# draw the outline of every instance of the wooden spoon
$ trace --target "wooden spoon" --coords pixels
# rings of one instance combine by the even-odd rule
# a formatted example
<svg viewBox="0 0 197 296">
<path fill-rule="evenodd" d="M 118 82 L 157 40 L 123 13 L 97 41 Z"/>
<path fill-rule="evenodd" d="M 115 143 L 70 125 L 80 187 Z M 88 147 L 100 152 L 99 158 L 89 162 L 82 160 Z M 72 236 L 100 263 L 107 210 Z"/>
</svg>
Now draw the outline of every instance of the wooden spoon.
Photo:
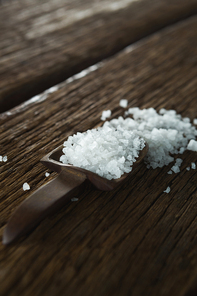
<svg viewBox="0 0 197 296">
<path fill-rule="evenodd" d="M 84 185 L 85 180 L 88 180 L 95 185 L 96 188 L 101 190 L 108 191 L 112 190 L 125 180 L 127 176 L 133 173 L 134 169 L 139 165 L 146 155 L 148 151 L 148 146 L 147 143 L 143 150 L 141 150 L 138 158 L 132 167 L 132 172 L 123 174 L 120 178 L 109 180 L 98 175 L 90 171 L 77 167 L 68 164 L 64 164 L 59 161 L 62 151 L 63 146 L 61 146 L 51 152 L 41 159 L 41 161 L 45 166 L 59 174 L 56 178 L 41 187 L 28 198 L 22 202 L 20 206 L 14 212 L 4 230 L 2 243 L 6 245 L 14 241 L 21 236 L 28 233 L 31 230 L 48 215 L 58 210 L 74 196 L 82 190 Z"/>
</svg>

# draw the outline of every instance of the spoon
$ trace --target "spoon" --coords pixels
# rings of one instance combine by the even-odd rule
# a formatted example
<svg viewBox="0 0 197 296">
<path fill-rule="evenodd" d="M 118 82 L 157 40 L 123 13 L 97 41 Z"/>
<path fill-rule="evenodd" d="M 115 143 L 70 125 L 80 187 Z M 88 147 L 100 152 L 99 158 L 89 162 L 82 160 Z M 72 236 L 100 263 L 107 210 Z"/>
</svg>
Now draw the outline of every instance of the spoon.
<svg viewBox="0 0 197 296">
<path fill-rule="evenodd" d="M 84 184 L 86 180 L 89 180 L 97 189 L 107 191 L 113 190 L 115 188 L 127 178 L 141 162 L 148 152 L 148 144 L 140 151 L 139 156 L 132 166 L 132 172 L 123 174 L 120 178 L 109 180 L 98 175 L 90 171 L 68 164 L 64 164 L 59 161 L 60 157 L 63 153 L 62 151 L 63 145 L 57 148 L 42 158 L 41 162 L 48 168 L 60 174 L 55 179 L 42 186 L 29 197 L 20 204 L 11 217 L 6 226 L 3 235 L 3 244 L 7 245 L 34 229 L 44 218 L 58 210 L 75 195 L 84 189 Z"/>
</svg>

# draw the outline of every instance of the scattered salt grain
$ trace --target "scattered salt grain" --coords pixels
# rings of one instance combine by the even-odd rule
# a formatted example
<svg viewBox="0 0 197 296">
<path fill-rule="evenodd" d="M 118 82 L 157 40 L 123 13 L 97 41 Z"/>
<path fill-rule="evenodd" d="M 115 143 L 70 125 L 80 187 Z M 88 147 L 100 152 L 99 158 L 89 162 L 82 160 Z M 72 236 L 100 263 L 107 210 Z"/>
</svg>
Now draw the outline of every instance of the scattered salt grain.
<svg viewBox="0 0 197 296">
<path fill-rule="evenodd" d="M 7 162 L 7 156 L 1 156 L 0 154 L 0 162 L 3 162 L 1 161 L 6 162 Z"/>
<path fill-rule="evenodd" d="M 171 169 L 174 173 L 179 173 L 180 172 L 180 168 L 178 166 L 174 165 Z"/>
<path fill-rule="evenodd" d="M 45 177 L 49 177 L 50 174 L 47 172 L 45 173 Z"/>
<path fill-rule="evenodd" d="M 167 190 L 162 191 L 165 193 L 169 193 L 171 190 L 169 186 L 165 189 Z"/>
<path fill-rule="evenodd" d="M 190 139 L 188 146 L 187 145 L 187 150 L 189 150 L 197 152 L 197 141 L 196 141 L 192 139 L 191 141 Z"/>
<path fill-rule="evenodd" d="M 180 171 L 180 167 L 183 161 L 182 159 L 178 158 L 177 157 L 175 164 L 171 169 L 174 173 L 179 173 Z"/>
<path fill-rule="evenodd" d="M 83 133 L 78 133 L 69 137 L 67 141 L 64 142 L 63 154 L 60 158 L 60 161 L 64 163 L 68 163 L 78 167 L 84 168 L 110 180 L 120 178 L 123 173 L 128 173 L 132 170 L 132 166 L 138 156 L 140 151 L 145 147 L 145 141 L 137 135 L 130 131 L 125 130 L 118 126 L 114 128 L 110 126 L 109 122 L 105 122 L 103 126 L 96 129 L 89 130 Z"/>
<path fill-rule="evenodd" d="M 186 170 L 189 171 L 190 171 L 190 167 L 187 167 Z"/>
<path fill-rule="evenodd" d="M 183 154 L 186 149 L 185 147 L 181 147 L 179 151 L 179 154 Z"/>
<path fill-rule="evenodd" d="M 166 173 L 171 174 L 173 173 L 173 172 L 171 170 Z"/>
<path fill-rule="evenodd" d="M 128 104 L 128 100 L 124 99 L 121 99 L 119 103 L 119 105 L 123 108 L 127 108 Z"/>
<path fill-rule="evenodd" d="M 193 121 L 193 124 L 196 125 L 197 125 L 197 119 L 196 117 Z"/>
<path fill-rule="evenodd" d="M 196 169 L 196 164 L 193 162 L 191 162 L 191 169 Z"/>
<path fill-rule="evenodd" d="M 101 120 L 104 121 L 111 116 L 111 110 L 107 110 L 102 112 Z"/>
<path fill-rule="evenodd" d="M 28 183 L 26 181 L 23 185 L 23 189 L 24 191 L 29 190 L 30 190 L 30 187 Z"/>
<path fill-rule="evenodd" d="M 71 198 L 71 201 L 74 202 L 78 201 L 80 199 L 73 197 L 75 198 Z"/>
<path fill-rule="evenodd" d="M 4 156 L 3 158 L 3 162 L 7 162 L 7 156 Z"/>
</svg>

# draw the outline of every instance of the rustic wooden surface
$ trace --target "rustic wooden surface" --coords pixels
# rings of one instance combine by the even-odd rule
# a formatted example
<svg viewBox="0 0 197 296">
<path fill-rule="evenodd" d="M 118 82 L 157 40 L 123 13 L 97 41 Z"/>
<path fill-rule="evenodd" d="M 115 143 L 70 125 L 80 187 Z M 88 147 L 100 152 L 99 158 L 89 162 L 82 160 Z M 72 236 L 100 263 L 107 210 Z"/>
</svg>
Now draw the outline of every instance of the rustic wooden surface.
<svg viewBox="0 0 197 296">
<path fill-rule="evenodd" d="M 91 1 L 55 0 L 46 1 L 32 0 L 16 0 L 14 1 L 3 1 L 4 5 L 0 5 L 0 113 L 39 93 L 47 88 L 60 82 L 90 65 L 112 55 L 133 42 L 167 25 L 197 13 L 197 0 L 140 0 L 134 1 L 130 0 L 118 0 L 114 1 L 110 0 Z"/>
<path fill-rule="evenodd" d="M 180 174 L 168 175 L 169 167 L 149 171 L 143 164 L 128 181 L 112 192 L 101 192 L 88 185 L 86 191 L 79 196 L 79 201 L 68 204 L 58 213 L 46 219 L 29 235 L 8 247 L 0 245 L 0 295 L 21 295 L 92 295 L 133 295 L 138 296 L 143 295 L 196 295 L 190 293 L 197 277 L 197 209 L 196 170 L 187 171 L 186 167 L 197 158 L 195 152 L 188 152 L 183 155 L 184 160 Z M 103 63 L 98 69 L 79 79 L 71 79 L 61 84 L 57 91 L 42 96 L 36 101 L 30 101 L 0 116 L 0 154 L 9 156 L 7 163 L 0 162 L 0 210 L 0 238 L 2 238 L 3 229 L 13 211 L 29 194 L 55 176 L 53 172 L 48 179 L 44 175 L 47 170 L 40 164 L 39 159 L 64 141 L 66 137 L 78 131 L 84 131 L 101 123 L 100 117 L 103 110 L 111 109 L 114 118 L 124 112 L 119 106 L 119 100 L 123 98 L 128 99 L 129 107 L 136 106 L 143 108 L 147 107 L 174 109 L 179 113 L 192 119 L 197 118 L 197 16 L 161 31 L 137 43 Z M 21 185 L 27 181 L 32 189 L 28 192 L 24 192 Z M 172 187 L 169 194 L 163 193 L 167 186 Z"/>
</svg>

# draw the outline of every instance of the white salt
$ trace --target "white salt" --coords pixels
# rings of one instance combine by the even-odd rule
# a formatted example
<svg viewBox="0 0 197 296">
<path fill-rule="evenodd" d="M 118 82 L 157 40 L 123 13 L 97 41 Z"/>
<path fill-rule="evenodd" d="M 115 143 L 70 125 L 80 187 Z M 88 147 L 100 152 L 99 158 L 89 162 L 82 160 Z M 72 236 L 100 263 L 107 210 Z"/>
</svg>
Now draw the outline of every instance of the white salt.
<svg viewBox="0 0 197 296">
<path fill-rule="evenodd" d="M 181 158 L 177 158 L 176 161 L 176 165 L 180 167 L 183 161 Z"/>
<path fill-rule="evenodd" d="M 79 199 L 74 197 L 70 199 L 72 200 L 70 201 L 75 202 L 79 200 Z"/>
<path fill-rule="evenodd" d="M 60 161 L 64 163 L 68 163 L 78 167 L 84 168 L 110 180 L 120 178 L 122 174 L 131 172 L 133 164 L 139 156 L 139 152 L 145 147 L 145 141 L 137 135 L 130 131 L 125 130 L 118 126 L 114 128 L 110 126 L 109 122 L 105 122 L 103 126 L 96 129 L 89 130 L 83 133 L 78 133 L 69 137 L 67 141 L 64 142 L 63 154 L 60 158 Z"/>
<path fill-rule="evenodd" d="M 186 170 L 189 171 L 190 171 L 190 167 L 187 167 Z"/>
<path fill-rule="evenodd" d="M 0 162 L 3 162 L 1 161 L 6 162 L 7 162 L 7 156 L 1 156 L 0 154 Z"/>
<path fill-rule="evenodd" d="M 30 190 L 30 187 L 28 183 L 26 181 L 23 185 L 23 189 L 24 191 L 29 190 Z"/>
<path fill-rule="evenodd" d="M 196 117 L 193 121 L 193 124 L 196 125 L 197 125 L 197 119 Z"/>
<path fill-rule="evenodd" d="M 128 100 L 124 99 L 121 99 L 119 103 L 119 105 L 123 108 L 127 108 L 128 104 Z"/>
<path fill-rule="evenodd" d="M 47 172 L 45 173 L 45 177 L 49 177 L 50 174 Z"/>
<path fill-rule="evenodd" d="M 60 160 L 64 163 L 69 163 L 86 169 L 94 172 L 108 179 L 119 178 L 122 174 L 130 171 L 134 161 L 138 156 L 139 150 L 143 149 L 141 140 L 148 143 L 149 150 L 144 160 L 148 168 L 156 168 L 165 166 L 174 161 L 177 154 L 183 154 L 186 149 L 197 151 L 197 143 L 196 139 L 197 133 L 197 129 L 191 123 L 188 117 L 184 118 L 174 110 L 167 110 L 163 108 L 158 112 L 153 108 L 140 110 L 137 106 L 125 112 L 125 116 L 131 116 L 126 118 L 120 117 L 105 122 L 102 128 L 95 130 L 90 130 L 83 134 L 79 133 L 69 138 L 64 144 L 63 155 Z M 182 162 L 182 158 L 177 158 L 174 164 L 168 172 L 168 174 L 176 173 L 180 172 L 180 167 Z M 111 111 L 107 110 L 102 112 L 102 121 L 111 116 Z M 127 105 L 120 100 L 120 105 Z"/>
<path fill-rule="evenodd" d="M 7 156 L 4 156 L 3 158 L 3 162 L 7 162 Z"/>
<path fill-rule="evenodd" d="M 145 158 L 145 163 L 147 164 L 147 168 L 153 168 L 162 167 L 169 164 L 170 162 L 174 161 L 174 155 L 181 153 L 183 153 L 186 149 L 189 141 L 195 139 L 197 135 L 197 131 L 195 127 L 191 125 L 189 118 L 182 118 L 181 115 L 177 114 L 175 110 L 167 110 L 163 108 L 157 113 L 155 109 L 152 108 L 140 110 L 141 109 L 137 108 L 130 108 L 126 114 L 128 115 L 132 115 L 132 118 L 126 118 L 120 117 L 117 119 L 112 119 L 110 122 L 111 126 L 115 127 L 119 125 L 125 130 L 129 130 L 141 137 L 143 137 L 149 146 L 149 150 L 147 155 Z M 175 171 L 177 172 L 179 170 L 176 165 Z"/>
<path fill-rule="evenodd" d="M 171 169 L 174 173 L 179 173 L 180 172 L 180 168 L 178 166 L 174 165 Z"/>
<path fill-rule="evenodd" d="M 175 173 L 179 173 L 180 171 L 180 167 L 183 161 L 182 159 L 178 158 L 177 158 L 175 163 L 173 167 L 170 169 Z"/>
<path fill-rule="evenodd" d="M 197 141 L 196 141 L 192 139 L 193 140 L 190 140 L 188 145 L 187 146 L 187 150 L 189 150 L 197 152 Z"/>
<path fill-rule="evenodd" d="M 104 121 L 111 116 L 111 110 L 107 110 L 102 112 L 101 120 Z"/>
<path fill-rule="evenodd" d="M 165 189 L 167 190 L 162 191 L 165 193 L 169 193 L 171 190 L 169 186 Z"/>
<path fill-rule="evenodd" d="M 183 154 L 186 149 L 185 147 L 181 147 L 179 151 L 179 154 Z"/>
<path fill-rule="evenodd" d="M 192 169 L 196 169 L 196 164 L 193 162 L 191 162 L 191 167 Z"/>
</svg>

